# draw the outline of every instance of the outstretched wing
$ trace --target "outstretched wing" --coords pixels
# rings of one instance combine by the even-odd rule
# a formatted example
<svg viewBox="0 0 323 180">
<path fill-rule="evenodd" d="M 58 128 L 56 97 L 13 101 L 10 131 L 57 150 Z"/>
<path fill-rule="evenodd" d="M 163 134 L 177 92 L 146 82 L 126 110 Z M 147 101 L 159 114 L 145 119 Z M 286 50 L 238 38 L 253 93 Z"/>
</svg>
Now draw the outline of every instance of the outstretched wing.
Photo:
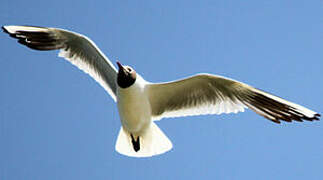
<svg viewBox="0 0 323 180">
<path fill-rule="evenodd" d="M 93 78 L 110 94 L 112 98 L 116 101 L 116 81 L 117 73 L 116 69 L 109 60 L 90 39 L 82 35 L 76 33 L 61 29 L 41 27 L 27 26 L 3 26 L 2 29 L 12 37 L 18 39 L 18 42 L 32 49 L 39 50 L 60 50 L 59 56 L 64 58 L 76 66 L 80 69 L 87 73 Z"/>
<path fill-rule="evenodd" d="M 283 99 L 260 90 L 243 83 L 219 76 L 207 74 L 200 74 L 186 79 L 165 83 L 148 84 L 147 89 L 152 110 L 152 114 L 156 120 L 166 117 L 170 117 L 189 116 L 207 114 L 235 113 L 244 111 L 245 108 L 249 108 L 268 119 L 276 123 L 280 123 L 280 120 L 290 122 L 293 120 L 297 121 L 308 120 L 319 120 L 319 114 L 302 106 L 289 102 Z"/>
</svg>

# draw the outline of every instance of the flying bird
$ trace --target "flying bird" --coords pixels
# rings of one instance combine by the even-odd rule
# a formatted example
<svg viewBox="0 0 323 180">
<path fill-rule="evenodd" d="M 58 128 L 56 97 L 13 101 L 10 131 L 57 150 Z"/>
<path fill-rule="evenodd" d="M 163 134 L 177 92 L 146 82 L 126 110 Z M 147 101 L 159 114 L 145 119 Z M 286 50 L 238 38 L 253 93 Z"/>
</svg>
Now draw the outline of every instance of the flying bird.
<svg viewBox="0 0 323 180">
<path fill-rule="evenodd" d="M 114 101 L 116 101 L 122 126 L 119 132 L 115 147 L 117 152 L 124 155 L 136 157 L 147 157 L 157 155 L 169 151 L 172 147 L 172 143 L 158 127 L 154 122 L 162 118 L 199 115 L 243 112 L 245 108 L 249 108 L 258 114 L 276 123 L 283 121 L 289 122 L 296 121 L 302 122 L 304 120 L 310 121 L 319 120 L 320 114 L 302 106 L 288 101 L 238 81 L 224 77 L 205 73 L 199 74 L 179 80 L 161 83 L 152 83 L 147 81 L 136 72 L 132 67 L 123 65 L 117 61 L 118 71 L 111 62 L 90 39 L 83 35 L 62 29 L 30 26 L 15 26 L 11 25 L 2 27 L 5 33 L 8 33 L 12 37 L 18 39 L 18 42 L 32 49 L 39 50 L 60 50 L 59 56 L 64 58 L 88 74 L 93 78 L 107 91 Z"/>
</svg>

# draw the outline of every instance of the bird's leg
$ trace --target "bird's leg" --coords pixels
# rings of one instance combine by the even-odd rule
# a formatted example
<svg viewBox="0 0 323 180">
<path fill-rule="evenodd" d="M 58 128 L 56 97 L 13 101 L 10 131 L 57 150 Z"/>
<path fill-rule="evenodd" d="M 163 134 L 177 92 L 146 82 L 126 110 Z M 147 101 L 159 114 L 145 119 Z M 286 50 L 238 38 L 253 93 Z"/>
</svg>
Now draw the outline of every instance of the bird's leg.
<svg viewBox="0 0 323 180">
<path fill-rule="evenodd" d="M 135 151 L 136 152 L 138 152 L 140 149 L 140 142 L 139 137 L 138 135 L 137 140 L 135 140 L 132 134 L 130 134 L 131 136 L 132 144 Z"/>
</svg>

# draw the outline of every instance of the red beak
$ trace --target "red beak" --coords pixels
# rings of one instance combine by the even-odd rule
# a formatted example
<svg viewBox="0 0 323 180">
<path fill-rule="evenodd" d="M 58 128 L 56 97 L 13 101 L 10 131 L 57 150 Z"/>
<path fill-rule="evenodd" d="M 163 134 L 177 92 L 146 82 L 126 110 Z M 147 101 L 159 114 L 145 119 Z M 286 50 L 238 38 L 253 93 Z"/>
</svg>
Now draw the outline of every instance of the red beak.
<svg viewBox="0 0 323 180">
<path fill-rule="evenodd" d="M 117 63 L 119 70 L 123 69 L 123 67 L 119 61 L 115 62 Z"/>
</svg>

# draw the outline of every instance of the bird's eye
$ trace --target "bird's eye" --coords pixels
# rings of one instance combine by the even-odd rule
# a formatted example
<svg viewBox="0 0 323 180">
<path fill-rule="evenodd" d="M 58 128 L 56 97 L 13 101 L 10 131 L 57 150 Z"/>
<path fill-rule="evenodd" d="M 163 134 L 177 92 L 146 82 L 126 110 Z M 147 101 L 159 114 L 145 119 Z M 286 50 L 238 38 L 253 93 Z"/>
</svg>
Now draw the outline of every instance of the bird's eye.
<svg viewBox="0 0 323 180">
<path fill-rule="evenodd" d="M 132 70 L 132 69 L 128 67 L 127 69 L 130 73 Z"/>
</svg>

